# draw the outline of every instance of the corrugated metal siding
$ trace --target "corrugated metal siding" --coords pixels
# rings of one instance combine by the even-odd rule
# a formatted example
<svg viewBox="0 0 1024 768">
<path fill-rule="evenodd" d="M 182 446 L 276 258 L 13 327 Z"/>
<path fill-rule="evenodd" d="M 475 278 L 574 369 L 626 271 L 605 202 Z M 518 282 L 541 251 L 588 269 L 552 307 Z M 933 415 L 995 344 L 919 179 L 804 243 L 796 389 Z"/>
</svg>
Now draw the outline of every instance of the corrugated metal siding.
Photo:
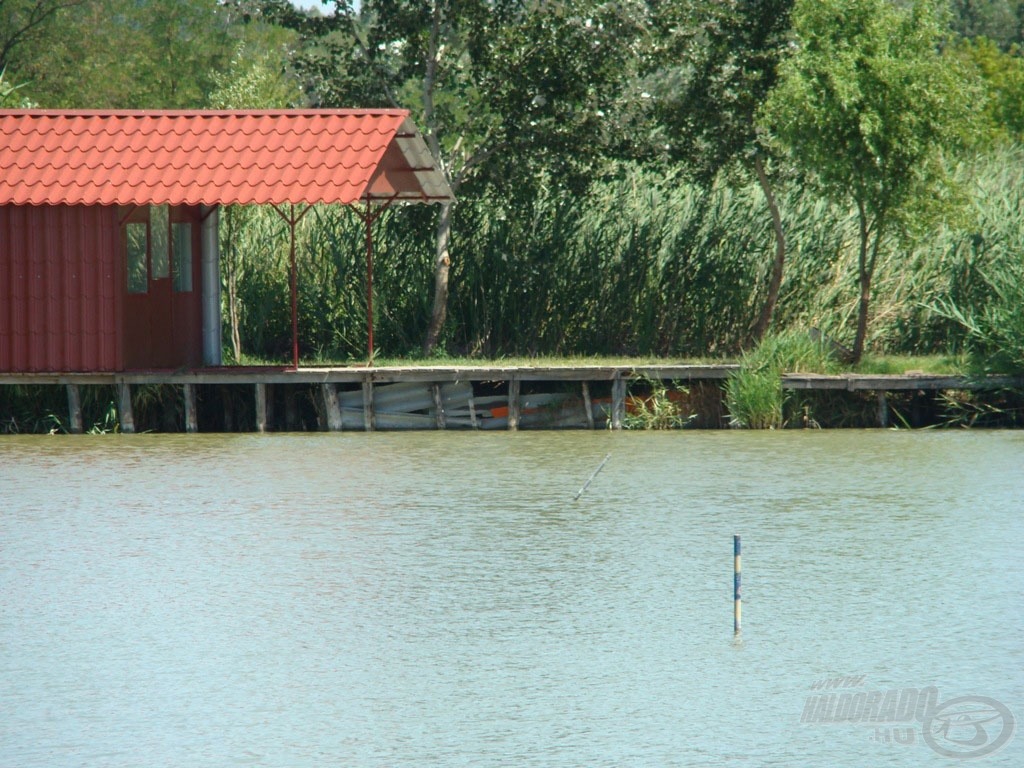
<svg viewBox="0 0 1024 768">
<path fill-rule="evenodd" d="M 110 371 L 121 369 L 120 333 L 117 320 L 120 301 L 120 265 L 117 209 L 112 207 L 62 206 L 6 206 L 0 208 L 0 370 L 11 372 Z"/>
</svg>

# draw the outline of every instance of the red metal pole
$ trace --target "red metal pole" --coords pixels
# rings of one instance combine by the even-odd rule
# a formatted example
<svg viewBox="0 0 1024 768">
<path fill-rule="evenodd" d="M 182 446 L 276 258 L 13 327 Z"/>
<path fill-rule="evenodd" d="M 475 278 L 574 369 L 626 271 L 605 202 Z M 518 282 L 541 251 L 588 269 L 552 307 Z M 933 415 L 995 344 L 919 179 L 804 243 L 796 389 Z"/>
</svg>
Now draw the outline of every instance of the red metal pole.
<svg viewBox="0 0 1024 768">
<path fill-rule="evenodd" d="M 297 370 L 299 362 L 298 337 L 297 308 L 297 276 L 295 242 L 295 227 L 296 221 L 293 204 L 291 211 L 291 216 L 289 220 L 290 234 L 290 256 L 291 274 L 290 278 L 291 302 L 293 368 Z"/>
<path fill-rule="evenodd" d="M 367 276 L 367 310 L 368 332 L 368 365 L 373 366 L 374 345 L 373 328 L 373 250 L 372 227 L 373 219 L 371 215 L 369 198 L 367 201 L 367 208 L 365 217 Z"/>
</svg>

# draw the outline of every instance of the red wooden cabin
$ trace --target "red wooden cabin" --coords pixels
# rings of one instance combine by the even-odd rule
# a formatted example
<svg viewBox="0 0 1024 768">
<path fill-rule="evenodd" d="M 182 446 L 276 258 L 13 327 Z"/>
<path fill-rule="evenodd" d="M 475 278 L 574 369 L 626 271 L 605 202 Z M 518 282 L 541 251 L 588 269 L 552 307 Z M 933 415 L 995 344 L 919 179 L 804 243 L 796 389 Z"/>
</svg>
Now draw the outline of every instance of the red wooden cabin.
<svg viewBox="0 0 1024 768">
<path fill-rule="evenodd" d="M 208 111 L 78 111 L 0 110 L 0 372 L 98 372 L 186 368 L 221 364 L 220 289 L 217 220 L 218 206 L 236 204 L 306 206 L 316 203 L 384 205 L 394 202 L 450 202 L 451 192 L 405 110 Z"/>
</svg>

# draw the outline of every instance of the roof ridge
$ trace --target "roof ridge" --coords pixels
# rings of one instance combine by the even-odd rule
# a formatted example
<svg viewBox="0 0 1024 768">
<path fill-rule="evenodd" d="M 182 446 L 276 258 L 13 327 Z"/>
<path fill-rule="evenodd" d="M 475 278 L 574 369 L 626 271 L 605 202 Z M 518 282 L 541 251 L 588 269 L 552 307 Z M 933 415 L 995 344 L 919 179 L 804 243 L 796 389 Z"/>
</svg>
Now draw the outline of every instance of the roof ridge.
<svg viewBox="0 0 1024 768">
<path fill-rule="evenodd" d="M 410 115 L 410 110 L 403 108 L 303 108 L 224 110 L 199 109 L 100 109 L 2 108 L 0 112 L 0 116 L 54 117 L 208 117 L 283 116 L 358 116 L 383 115 L 406 116 Z"/>
</svg>

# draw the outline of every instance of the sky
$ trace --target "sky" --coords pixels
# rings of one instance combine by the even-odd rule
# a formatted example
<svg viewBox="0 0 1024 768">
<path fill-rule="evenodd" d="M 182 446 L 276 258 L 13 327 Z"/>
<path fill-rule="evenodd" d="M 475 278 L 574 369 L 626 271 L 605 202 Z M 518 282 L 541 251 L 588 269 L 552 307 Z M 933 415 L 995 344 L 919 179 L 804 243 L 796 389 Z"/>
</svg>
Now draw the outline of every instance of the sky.
<svg viewBox="0 0 1024 768">
<path fill-rule="evenodd" d="M 292 4 L 300 8 L 317 8 L 323 15 L 328 15 L 334 10 L 333 2 L 329 2 L 325 5 L 320 2 L 320 0 L 292 0 Z"/>
</svg>

